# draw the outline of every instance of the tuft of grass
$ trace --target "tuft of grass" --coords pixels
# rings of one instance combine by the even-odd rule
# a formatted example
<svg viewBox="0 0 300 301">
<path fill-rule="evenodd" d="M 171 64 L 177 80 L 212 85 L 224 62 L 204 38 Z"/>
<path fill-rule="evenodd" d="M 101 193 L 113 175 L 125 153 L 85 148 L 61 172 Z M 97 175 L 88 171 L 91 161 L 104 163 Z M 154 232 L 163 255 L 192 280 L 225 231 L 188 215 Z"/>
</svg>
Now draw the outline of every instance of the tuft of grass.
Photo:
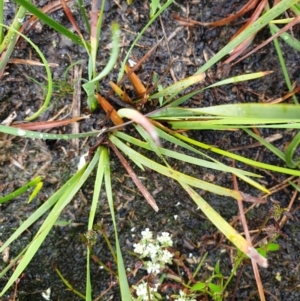
<svg viewBox="0 0 300 301">
<path fill-rule="evenodd" d="M 133 109 L 122 109 L 118 111 L 118 117 L 130 119 L 127 123 L 119 122 L 117 126 L 105 128 L 101 131 L 76 134 L 51 134 L 0 125 L 0 132 L 22 137 L 42 139 L 67 139 L 99 136 L 99 144 L 89 153 L 91 160 L 83 165 L 78 171 L 19 227 L 0 248 L 0 253 L 16 240 L 27 228 L 40 219 L 48 211 L 47 217 L 32 240 L 22 252 L 0 273 L 1 278 L 21 259 L 0 294 L 2 297 L 26 268 L 57 221 L 62 211 L 96 170 L 94 190 L 89 215 L 87 231 L 93 231 L 97 204 L 101 190 L 104 185 L 110 210 L 115 237 L 115 249 L 111 248 L 112 255 L 116 262 L 118 270 L 116 280 L 119 284 L 122 300 L 131 300 L 131 295 L 119 240 L 115 217 L 110 165 L 111 156 L 110 151 L 116 154 L 147 201 L 155 210 L 159 210 L 154 200 L 133 171 L 130 164 L 135 164 L 143 171 L 150 169 L 167 177 L 176 180 L 207 217 L 228 239 L 241 253 L 238 263 L 247 256 L 263 267 L 267 266 L 266 252 L 254 248 L 251 243 L 241 235 L 197 193 L 196 189 L 201 189 L 220 195 L 229 196 L 236 202 L 251 200 L 260 203 L 260 199 L 236 189 L 230 189 L 203 181 L 174 169 L 169 162 L 169 158 L 188 163 L 230 173 L 265 193 L 269 193 L 268 189 L 253 179 L 261 176 L 235 167 L 227 166 L 202 151 L 205 150 L 255 166 L 281 173 L 299 176 L 299 159 L 293 159 L 295 151 L 300 142 L 298 133 L 286 151 L 282 152 L 251 131 L 254 123 L 256 128 L 296 129 L 300 127 L 299 109 L 298 105 L 270 104 L 244 104 L 222 105 L 196 109 L 180 107 L 189 98 L 205 89 L 259 78 L 268 75 L 269 71 L 231 77 L 204 88 L 198 89 L 183 96 L 177 97 L 180 93 L 203 80 L 205 76 L 204 72 L 215 64 L 264 26 L 292 6 L 298 9 L 293 0 L 284 0 L 268 11 L 231 41 L 193 75 L 167 87 L 159 86 L 159 91 L 150 95 L 143 95 L 147 99 L 159 99 L 160 107 L 145 116 Z M 94 110 L 99 100 L 100 81 L 112 71 L 119 55 L 119 37 L 120 29 L 117 23 L 112 24 L 112 49 L 110 58 L 105 67 L 99 73 L 96 69 L 96 56 L 103 18 L 105 1 L 102 1 L 99 17 L 95 12 L 96 0 L 92 4 L 92 15 L 90 24 L 86 23 L 90 38 L 89 42 L 85 41 L 81 33 L 74 34 L 53 20 L 27 1 L 15 0 L 23 7 L 23 11 L 29 11 L 54 29 L 86 49 L 89 58 L 88 77 L 83 85 L 87 95 L 87 102 L 90 109 Z M 243 130 L 261 143 L 287 164 L 288 168 L 271 165 L 255 161 L 203 143 L 189 137 L 188 130 Z M 191 288 L 195 291 L 204 290 L 216 300 L 221 300 L 220 293 L 224 291 L 229 282 L 224 283 L 224 278 L 217 264 L 208 283 L 199 282 Z M 158 1 L 152 1 L 151 19 L 135 40 L 123 62 L 119 73 L 120 81 L 123 76 L 128 57 L 134 47 L 145 31 L 154 21 L 173 1 L 166 1 L 161 7 Z M 38 112 L 31 116 L 30 120 L 36 118 L 48 107 L 52 91 L 52 82 L 50 69 L 44 56 L 30 40 L 20 34 L 24 38 L 32 45 L 39 54 L 45 66 L 48 77 L 48 92 L 45 102 Z M 30 187 L 37 186 L 30 198 L 35 197 L 40 188 L 41 178 L 31 181 L 13 193 L 0 199 L 0 203 L 6 202 L 23 193 Z M 81 293 L 76 294 L 88 300 L 93 300 L 90 270 L 91 247 L 87 245 L 87 267 L 85 296 Z M 162 147 L 162 140 L 192 152 L 194 156 L 188 155 Z M 135 150 L 135 146 L 156 154 L 156 159 L 151 159 Z M 125 133 L 120 130 L 132 125 L 136 131 L 136 136 Z M 76 28 L 76 24 L 67 7 L 64 7 L 72 24 Z M 11 42 L 6 48 L 13 50 L 15 43 Z M 64 283 L 69 287 L 69 282 L 60 275 Z M 217 284 L 213 283 L 215 278 L 221 279 Z M 14 28 L 12 32 L 16 34 L 18 29 Z"/>
</svg>

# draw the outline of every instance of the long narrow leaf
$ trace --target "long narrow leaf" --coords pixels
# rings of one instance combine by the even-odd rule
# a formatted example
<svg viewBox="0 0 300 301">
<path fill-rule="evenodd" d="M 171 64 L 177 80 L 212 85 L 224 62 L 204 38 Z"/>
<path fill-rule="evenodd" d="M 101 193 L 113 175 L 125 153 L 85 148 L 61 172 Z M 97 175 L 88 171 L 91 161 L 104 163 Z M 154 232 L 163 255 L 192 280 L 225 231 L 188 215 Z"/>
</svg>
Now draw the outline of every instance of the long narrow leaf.
<svg viewBox="0 0 300 301">
<path fill-rule="evenodd" d="M 267 121 L 264 123 L 271 123 L 274 121 L 278 121 L 285 122 L 289 120 L 296 121 L 300 122 L 300 106 L 295 105 L 291 104 L 276 104 L 249 103 L 245 104 L 234 104 L 211 106 L 212 107 L 195 108 L 167 107 L 150 114 L 151 118 L 158 117 L 166 119 L 172 117 L 189 117 L 196 116 L 200 118 L 205 118 L 205 115 L 211 116 L 211 118 L 231 117 L 248 118 L 256 118 L 261 120 L 265 119 Z"/>
<path fill-rule="evenodd" d="M 205 200 L 190 187 L 186 183 L 179 182 L 181 185 L 188 193 L 197 205 L 207 217 L 235 246 L 261 266 L 266 268 L 268 265 L 266 258 L 262 257 L 241 235 L 237 233 L 235 229 L 220 216 Z"/>
<path fill-rule="evenodd" d="M 33 187 L 40 183 L 42 179 L 41 178 L 39 175 L 38 177 L 37 177 L 24 185 L 20 188 L 5 196 L 0 198 L 0 204 L 4 203 L 10 200 L 15 198 L 24 193 L 29 189 L 32 187 Z"/>
<path fill-rule="evenodd" d="M 221 187 L 192 177 L 188 176 L 173 169 L 168 167 L 166 167 L 151 160 L 130 148 L 113 135 L 111 135 L 109 139 L 124 153 L 128 155 L 130 154 L 131 158 L 133 158 L 149 168 L 168 177 L 195 187 L 215 193 L 221 195 L 229 196 L 234 198 L 238 200 L 241 196 L 239 192 Z"/>
<path fill-rule="evenodd" d="M 105 184 L 107 197 L 114 228 L 116 245 L 117 257 L 117 262 L 119 281 L 120 288 L 122 299 L 123 300 L 131 300 L 131 295 L 126 274 L 126 272 L 124 264 L 121 250 L 118 237 L 117 224 L 116 224 L 114 208 L 112 192 L 111 179 L 111 174 L 109 160 L 108 150 L 104 148 L 103 155 L 105 175 Z"/>
<path fill-rule="evenodd" d="M 196 141 L 185 136 L 180 134 L 175 134 L 178 138 L 182 140 L 197 146 L 204 149 L 208 150 L 233 159 L 244 163 L 250 165 L 255 166 L 260 168 L 274 171 L 286 174 L 288 174 L 296 176 L 300 176 L 300 171 L 276 166 L 260 162 L 243 157 L 230 152 L 225 151 L 199 141 Z"/>
<path fill-rule="evenodd" d="M 26 119 L 27 120 L 31 120 L 37 117 L 48 107 L 51 97 L 53 88 L 53 84 L 52 77 L 50 69 L 48 62 L 41 51 L 40 50 L 31 40 L 24 35 L 20 33 L 13 28 L 10 29 L 15 33 L 21 36 L 33 47 L 40 57 L 45 67 L 47 75 L 48 86 L 46 98 L 43 105 L 42 106 L 38 111 L 31 116 Z M 8 28 L 7 26 L 3 25 L 1 26 Z M 30 3 L 28 2 L 26 1 L 26 3 Z"/>
<path fill-rule="evenodd" d="M 9 238 L 0 248 L 0 253 L 16 239 L 18 238 L 18 236 L 31 226 L 34 223 L 47 211 L 52 207 L 63 194 L 66 188 L 66 187 L 74 185 L 75 182 L 78 182 L 79 178 L 82 176 L 84 169 L 81 170 L 81 171 L 77 173 L 70 179 L 59 189 L 41 206 L 33 213 L 30 216 L 27 220 L 23 222 L 20 226 Z"/>
<path fill-rule="evenodd" d="M 117 60 L 119 51 L 119 37 L 120 33 L 119 26 L 117 23 L 113 23 L 112 26 L 112 48 L 110 58 L 103 70 L 95 77 L 94 75 L 93 66 L 93 59 L 94 58 L 90 57 L 89 64 L 89 78 L 90 80 L 86 83 L 82 85 L 86 93 L 88 98 L 87 102 L 88 102 L 89 109 L 93 111 L 95 110 L 97 106 L 97 102 L 95 98 L 96 89 L 99 81 L 107 75 L 113 68 Z"/>
<path fill-rule="evenodd" d="M 81 46 L 84 46 L 84 44 L 80 38 L 78 36 L 74 34 L 65 27 L 60 24 L 50 17 L 42 12 L 42 11 L 35 6 L 33 5 L 29 2 L 25 0 L 15 0 L 15 2 L 19 4 L 25 8 L 31 13 L 37 17 L 40 20 L 46 24 L 51 27 L 56 31 L 67 37 L 75 43 Z"/>
<path fill-rule="evenodd" d="M 246 129 L 243 130 L 249 135 L 256 139 L 258 141 L 268 149 L 272 152 L 278 157 L 285 162 L 285 154 L 280 150 L 274 146 L 272 144 L 261 137 L 257 135 L 250 130 Z"/>
<path fill-rule="evenodd" d="M 33 240 L 29 245 L 26 252 L 19 263 L 14 272 L 0 294 L 2 297 L 6 291 L 10 288 L 27 266 L 43 242 L 59 216 L 61 212 L 65 207 L 72 199 L 84 183 L 92 171 L 99 158 L 99 149 L 95 154 L 93 159 L 88 166 L 83 168 L 85 170 L 79 181 L 75 183 L 71 186 L 66 187 L 65 191 L 56 204 L 40 228 Z"/>
<path fill-rule="evenodd" d="M 235 173 L 237 171 L 244 175 L 256 177 L 262 177 L 259 175 L 254 173 L 224 165 L 216 160 L 215 162 L 210 161 L 187 155 L 178 151 L 172 151 L 172 150 L 160 147 L 160 152 L 164 155 L 171 158 L 177 159 L 181 161 L 211 169 L 220 171 L 225 172 Z M 124 140 L 129 143 L 148 150 L 151 150 L 151 148 L 147 142 L 144 142 L 122 132 L 115 132 L 114 134 L 115 136 Z M 178 142 L 176 145 L 180 145 L 182 143 L 183 148 L 185 143 L 180 140 L 176 138 Z M 202 155 L 200 156 L 206 155 L 194 149 L 196 153 Z"/>
<path fill-rule="evenodd" d="M 232 173 L 244 181 L 248 183 L 254 187 L 266 193 L 270 193 L 265 187 L 246 176 L 258 176 L 258 175 L 241 170 L 225 165 L 212 158 L 203 154 L 196 150 L 196 153 L 200 153 L 202 157 L 203 156 L 207 157 L 214 162 L 197 158 L 183 154 L 177 151 L 172 151 L 168 149 L 163 148 L 159 148 L 160 153 L 166 156 L 177 159 L 177 160 L 209 168 L 216 170 L 220 170 L 220 171 Z M 118 132 L 114 134 L 114 135 L 130 143 L 146 149 L 151 150 L 151 148 L 148 143 L 145 143 L 125 134 L 125 133 Z M 177 139 L 178 142 L 177 145 L 182 145 L 184 148 L 185 143 Z M 133 156 L 132 160 L 136 163 Z"/>
<path fill-rule="evenodd" d="M 99 149 L 100 155 L 95 182 L 93 196 L 92 203 L 90 209 L 88 223 L 88 231 L 92 230 L 93 228 L 94 220 L 99 199 L 102 184 L 104 173 L 104 156 L 103 147 L 100 146 Z M 90 268 L 90 249 L 91 248 L 87 247 L 87 270 L 86 291 L 86 301 L 91 301 L 92 299 L 91 291 L 92 291 L 91 281 Z"/>
<path fill-rule="evenodd" d="M 299 167 L 300 163 L 300 161 L 299 157 L 295 159 L 293 159 L 294 154 L 296 150 L 300 143 L 300 132 L 298 132 L 289 145 L 286 151 L 286 157 L 285 155 L 287 165 L 291 168 Z"/>
<path fill-rule="evenodd" d="M 287 10 L 292 5 L 298 1 L 295 0 L 282 0 L 278 4 L 268 11 L 256 21 L 252 24 L 224 47 L 214 56 L 201 67 L 196 74 L 203 73 L 212 66 L 219 61 L 226 55 L 236 48 L 242 42 L 254 34 L 265 26 L 279 15 Z"/>
<path fill-rule="evenodd" d="M 0 132 L 12 135 L 26 138 L 37 139 L 46 139 L 53 140 L 62 139 L 64 140 L 76 138 L 83 138 L 93 136 L 97 136 L 102 133 L 106 131 L 105 130 L 104 128 L 103 131 L 99 131 L 89 132 L 78 134 L 52 134 L 40 132 L 36 132 L 27 130 L 20 129 L 8 126 L 0 125 Z"/>
</svg>

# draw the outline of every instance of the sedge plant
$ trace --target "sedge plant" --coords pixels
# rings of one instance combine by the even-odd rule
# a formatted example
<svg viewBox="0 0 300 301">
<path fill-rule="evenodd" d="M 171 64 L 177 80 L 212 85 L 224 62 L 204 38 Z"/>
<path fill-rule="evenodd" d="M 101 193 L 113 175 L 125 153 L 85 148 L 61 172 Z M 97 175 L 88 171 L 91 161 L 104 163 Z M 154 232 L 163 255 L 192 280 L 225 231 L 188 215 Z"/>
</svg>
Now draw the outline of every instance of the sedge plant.
<svg viewBox="0 0 300 301">
<path fill-rule="evenodd" d="M 200 189 L 231 198 L 235 201 L 256 199 L 245 192 L 226 188 L 200 180 L 192 176 L 173 169 L 167 158 L 171 158 L 184 162 L 231 173 L 259 190 L 268 193 L 268 189 L 255 180 L 260 175 L 225 165 L 208 155 L 205 151 L 209 151 L 250 165 L 290 175 L 299 176 L 298 161 L 293 159 L 294 151 L 300 140 L 297 134 L 290 148 L 283 154 L 269 144 L 259 140 L 267 147 L 281 158 L 289 167 L 274 166 L 243 157 L 203 143 L 180 133 L 184 131 L 209 129 L 214 130 L 243 129 L 252 136 L 258 139 L 251 131 L 254 123 L 256 128 L 275 128 L 296 129 L 300 127 L 299 107 L 295 105 L 275 104 L 237 104 L 195 109 L 180 107 L 186 100 L 196 94 L 213 87 L 267 76 L 268 72 L 261 72 L 233 77 L 194 91 L 180 97 L 176 96 L 190 86 L 204 79 L 204 72 L 256 32 L 290 7 L 294 5 L 294 1 L 284 0 L 268 11 L 230 42 L 192 76 L 148 96 L 149 99 L 160 99 L 160 108 L 144 116 L 133 109 L 119 109 L 118 117 L 130 119 L 140 138 L 133 136 L 119 130 L 129 125 L 123 123 L 114 127 L 105 128 L 99 132 L 92 132 L 76 134 L 51 134 L 0 125 L 0 132 L 22 137 L 42 139 L 67 139 L 98 136 L 101 142 L 91 154 L 91 160 L 87 163 L 83 162 L 75 174 L 19 227 L 0 248 L 0 252 L 15 241 L 27 228 L 38 220 L 47 211 L 48 215 L 33 239 L 21 253 L 13 259 L 7 267 L 1 272 L 0 277 L 6 274 L 15 263 L 19 262 L 0 294 L 2 297 L 18 278 L 30 262 L 64 209 L 84 184 L 94 170 L 96 170 L 93 198 L 91 202 L 87 231 L 93 230 L 98 199 L 104 185 L 115 234 L 115 259 L 117 263 L 120 292 L 124 300 L 131 300 L 131 295 L 119 241 L 114 209 L 110 165 L 111 156 L 109 150 L 116 154 L 149 204 L 155 211 L 160 210 L 155 201 L 136 176 L 123 154 L 143 171 L 149 169 L 175 180 L 209 219 L 244 256 L 249 256 L 253 263 L 267 268 L 267 259 L 256 250 L 251 242 L 241 235 L 209 205 L 196 190 Z M 90 31 L 91 42 L 87 42 L 78 36 L 66 34 L 75 41 L 86 48 L 89 56 L 88 79 L 83 86 L 87 94 L 89 109 L 94 109 L 98 100 L 95 95 L 99 89 L 99 82 L 112 70 L 118 56 L 118 44 L 119 28 L 117 24 L 112 24 L 112 34 L 113 46 L 111 56 L 107 65 L 99 74 L 95 70 L 95 60 L 103 15 L 104 0 L 98 18 L 92 15 Z M 87 300 L 92 300 L 92 293 L 90 264 L 90 250 L 87 246 L 87 263 L 86 292 L 81 294 Z M 161 139 L 195 153 L 194 157 L 164 147 L 160 144 Z M 39 18 L 48 24 L 51 18 L 43 16 L 31 5 L 18 0 L 28 11 L 35 12 Z M 151 159 L 134 149 L 138 147 L 156 154 L 157 160 Z M 167 1 L 152 18 L 151 22 L 169 5 L 173 1 Z M 37 185 L 37 189 L 41 189 L 40 178 L 34 182 L 27 183 L 30 186 Z M 0 202 L 10 201 L 11 197 L 0 198 Z M 52 28 L 61 31 L 51 20 Z M 46 106 L 45 105 L 34 117 L 42 113 Z M 14 194 L 23 193 L 25 186 Z M 30 200 L 39 192 L 35 190 Z M 124 68 L 127 59 L 121 64 Z M 263 294 L 260 299 L 264 300 Z M 194 287 L 196 291 L 200 288 Z"/>
</svg>

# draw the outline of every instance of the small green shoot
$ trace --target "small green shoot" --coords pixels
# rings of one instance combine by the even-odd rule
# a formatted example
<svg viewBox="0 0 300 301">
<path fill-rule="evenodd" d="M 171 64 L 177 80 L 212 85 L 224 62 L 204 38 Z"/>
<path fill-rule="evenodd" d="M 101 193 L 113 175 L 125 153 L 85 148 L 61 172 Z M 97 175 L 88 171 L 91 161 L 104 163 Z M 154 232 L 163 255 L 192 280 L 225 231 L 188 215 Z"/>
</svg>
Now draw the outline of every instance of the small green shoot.
<svg viewBox="0 0 300 301">
<path fill-rule="evenodd" d="M 153 17 L 158 9 L 159 8 L 161 7 L 160 2 L 160 0 L 151 0 L 150 5 L 150 18 L 154 18 Z"/>
<path fill-rule="evenodd" d="M 29 199 L 28 203 L 32 201 L 32 200 L 37 194 L 41 188 L 43 184 L 42 180 L 40 176 L 37 177 L 24 185 L 20 188 L 13 192 L 5 196 L 0 198 L 0 204 L 4 203 L 21 195 L 30 189 L 30 188 L 35 187 L 29 198 Z"/>
</svg>

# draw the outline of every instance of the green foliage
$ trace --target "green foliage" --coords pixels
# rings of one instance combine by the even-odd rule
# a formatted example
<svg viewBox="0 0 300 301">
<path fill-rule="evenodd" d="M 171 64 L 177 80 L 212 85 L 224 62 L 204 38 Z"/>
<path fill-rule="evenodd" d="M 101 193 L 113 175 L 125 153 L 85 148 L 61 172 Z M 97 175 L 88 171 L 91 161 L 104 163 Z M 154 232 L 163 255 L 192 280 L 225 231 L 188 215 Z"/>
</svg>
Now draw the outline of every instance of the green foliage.
<svg viewBox="0 0 300 301">
<path fill-rule="evenodd" d="M 16 4 L 17 3 L 22 7 L 35 16 L 42 22 L 46 24 L 52 28 L 57 32 L 68 38 L 78 45 L 83 46 L 89 48 L 89 44 L 85 43 L 81 38 L 73 33 L 64 26 L 55 21 L 55 20 L 44 13 L 39 9 L 28 1 L 24 0 L 15 0 Z"/>
<path fill-rule="evenodd" d="M 40 176 L 37 177 L 15 191 L 5 196 L 0 198 L 0 204 L 4 203 L 17 197 L 21 195 L 27 191 L 31 188 L 35 186 L 36 186 L 30 197 L 28 202 L 30 202 L 36 195 L 41 188 L 42 180 Z"/>
<path fill-rule="evenodd" d="M 137 124 L 135 128 L 142 139 L 136 138 L 114 128 L 102 129 L 104 131 L 62 135 L 34 132 L 0 125 L 0 132 L 22 137 L 42 139 L 68 139 L 94 136 L 105 133 L 109 136 L 104 141 L 113 145 L 129 157 L 131 161 L 142 169 L 148 168 L 178 182 L 215 226 L 240 250 L 231 273 L 228 278 L 221 273 L 220 262 L 216 263 L 211 277 L 198 282 L 190 288 L 191 293 L 206 293 L 218 301 L 223 300 L 226 288 L 243 260 L 247 257 L 250 246 L 246 240 L 231 227 L 192 187 L 198 188 L 218 194 L 231 197 L 235 200 L 241 200 L 240 192 L 203 181 L 174 169 L 168 164 L 169 158 L 224 172 L 229 172 L 263 192 L 269 192 L 266 188 L 251 178 L 259 178 L 259 175 L 225 165 L 202 151 L 207 150 L 247 164 L 291 175 L 300 176 L 299 170 L 292 169 L 299 167 L 299 158 L 293 158 L 300 141 L 299 132 L 284 153 L 248 129 L 254 126 L 266 128 L 300 128 L 299 107 L 294 105 L 240 104 L 194 109 L 178 107 L 192 96 L 209 88 L 258 78 L 267 74 L 262 72 L 232 77 L 186 95 L 176 98 L 185 89 L 202 80 L 205 72 L 241 43 L 290 7 L 295 1 L 285 0 L 266 12 L 262 17 L 224 47 L 192 76 L 165 88 L 159 85 L 157 93 L 150 95 L 150 99 L 158 99 L 162 108 L 147 115 L 155 125 L 155 132 L 160 139 L 192 152 L 194 156 L 185 154 L 162 147 L 153 140 L 153 135 Z M 58 270 L 58 274 L 67 287 L 83 299 L 92 300 L 92 288 L 90 271 L 92 248 L 95 241 L 92 236 L 96 229 L 94 225 L 98 199 L 104 184 L 113 224 L 115 237 L 115 248 L 105 237 L 118 269 L 117 275 L 123 300 L 130 300 L 131 296 L 119 241 L 114 209 L 114 204 L 111 180 L 110 160 L 108 147 L 101 145 L 97 149 L 91 161 L 83 167 L 74 175 L 21 225 L 0 248 L 0 253 L 21 235 L 27 228 L 40 219 L 43 214 L 49 211 L 48 215 L 33 239 L 23 251 L 1 272 L 0 277 L 4 276 L 16 261 L 23 256 L 19 263 L 0 294 L 2 297 L 26 268 L 52 228 L 58 220 L 60 214 L 96 168 L 96 176 L 86 235 L 82 236 L 87 246 L 87 270 L 85 295 L 75 290 Z M 94 94 L 99 90 L 99 82 L 112 71 L 119 54 L 119 36 L 120 30 L 117 24 L 112 24 L 112 49 L 110 58 L 103 70 L 98 73 L 96 69 L 96 56 L 103 17 L 104 0 L 95 27 L 90 29 L 86 20 L 87 30 L 91 36 L 90 44 L 78 35 L 74 34 L 43 13 L 29 2 L 22 0 L 15 0 L 21 5 L 20 10 L 23 16 L 27 10 L 54 29 L 86 49 L 89 57 L 88 78 L 83 85 L 87 95 L 87 101 L 90 109 L 94 110 L 97 105 Z M 243 129 L 251 136 L 256 139 L 286 163 L 288 168 L 269 165 L 242 157 L 197 141 L 175 131 L 196 130 L 208 129 L 212 130 Z M 167 1 L 161 6 L 159 1 L 152 0 L 150 13 L 151 19 L 134 41 L 121 67 L 120 78 L 124 72 L 124 66 L 133 48 L 146 30 L 154 21 L 173 1 Z M 29 199 L 33 199 L 41 188 L 42 180 L 38 177 L 14 192 L 0 199 L 1 204 L 26 192 L 28 188 L 36 187 Z M 43 107 L 29 119 L 35 118 L 48 107 L 53 87 L 50 69 L 46 60 L 35 44 L 22 35 L 37 51 L 45 65 L 48 78 L 48 92 Z M 7 36 L 15 36 L 19 26 L 12 25 L 5 39 L 1 29 L 0 42 L 12 52 L 16 41 L 7 44 Z M 263 256 L 257 255 L 263 266 L 268 252 L 278 250 L 278 244 L 271 243 L 256 250 Z M 134 148 L 138 147 L 157 155 L 157 161 L 143 155 Z M 181 283 L 189 288 L 191 283 Z M 294 10 L 298 11 L 299 7 L 294 4 Z M 157 78 L 154 74 L 154 82 L 159 83 Z M 166 127 L 159 124 L 162 119 Z M 83 15 L 87 19 L 85 11 L 81 11 Z M 298 48 L 296 41 L 293 47 Z M 275 26 L 270 29 L 276 31 Z"/>
<path fill-rule="evenodd" d="M 209 295 L 213 300 L 218 301 L 226 300 L 227 295 L 226 289 L 232 280 L 235 275 L 237 270 L 242 264 L 243 260 L 247 258 L 242 252 L 238 251 L 234 259 L 233 266 L 231 273 L 227 276 L 222 273 L 220 267 L 220 261 L 217 261 L 215 265 L 211 276 L 206 279 L 201 281 L 197 281 L 190 289 L 192 293 L 205 293 Z M 279 245 L 275 243 L 269 243 L 264 246 L 257 249 L 258 252 L 266 258 L 268 252 L 278 251 Z"/>
<path fill-rule="evenodd" d="M 150 5 L 150 18 L 152 18 L 160 6 L 160 0 L 151 0 Z"/>
</svg>

